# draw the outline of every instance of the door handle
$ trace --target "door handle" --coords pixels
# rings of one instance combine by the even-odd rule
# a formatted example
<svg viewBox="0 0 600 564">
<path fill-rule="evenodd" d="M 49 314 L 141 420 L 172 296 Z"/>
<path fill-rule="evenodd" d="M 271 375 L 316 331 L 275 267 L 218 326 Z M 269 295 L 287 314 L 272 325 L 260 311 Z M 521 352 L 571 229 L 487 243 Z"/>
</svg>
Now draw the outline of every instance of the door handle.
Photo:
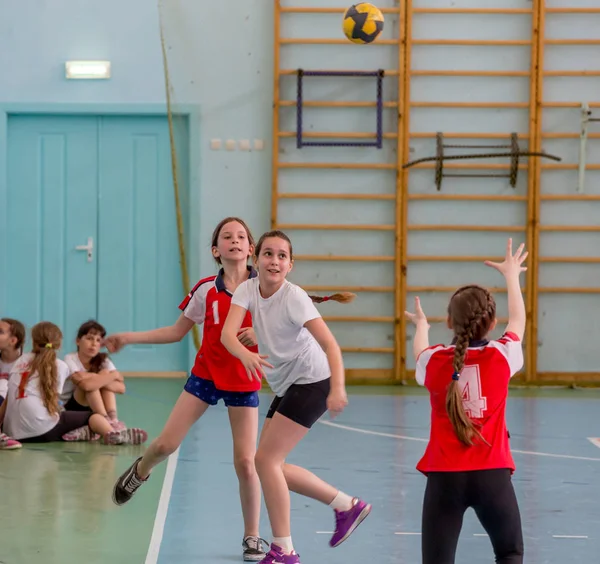
<svg viewBox="0 0 600 564">
<path fill-rule="evenodd" d="M 80 251 L 87 251 L 87 262 L 92 262 L 93 252 L 93 239 L 92 237 L 88 237 L 87 241 L 87 245 L 80 245 L 75 247 L 75 250 Z"/>
</svg>

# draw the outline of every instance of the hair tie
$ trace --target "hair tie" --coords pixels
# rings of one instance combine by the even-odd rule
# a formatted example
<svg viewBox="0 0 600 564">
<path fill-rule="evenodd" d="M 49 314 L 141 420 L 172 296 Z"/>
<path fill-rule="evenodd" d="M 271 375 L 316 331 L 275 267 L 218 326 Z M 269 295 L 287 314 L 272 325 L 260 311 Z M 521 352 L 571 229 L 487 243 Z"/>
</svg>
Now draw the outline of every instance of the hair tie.
<svg viewBox="0 0 600 564">
<path fill-rule="evenodd" d="M 47 343 L 46 345 L 45 343 L 45 348 L 51 349 L 53 348 L 51 343 Z"/>
<path fill-rule="evenodd" d="M 459 379 L 459 375 L 460 376 L 459 372 L 454 372 L 452 375 L 452 379 L 456 381 L 460 380 Z"/>
<path fill-rule="evenodd" d="M 322 298 L 322 302 L 325 302 L 330 300 L 331 299 L 330 296 L 325 296 Z"/>
</svg>

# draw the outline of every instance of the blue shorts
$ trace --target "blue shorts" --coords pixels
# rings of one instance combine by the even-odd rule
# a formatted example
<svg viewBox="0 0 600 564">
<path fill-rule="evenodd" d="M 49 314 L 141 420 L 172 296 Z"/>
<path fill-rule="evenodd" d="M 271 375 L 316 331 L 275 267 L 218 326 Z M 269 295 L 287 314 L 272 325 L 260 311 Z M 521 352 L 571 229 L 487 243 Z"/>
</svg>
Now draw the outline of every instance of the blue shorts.
<svg viewBox="0 0 600 564">
<path fill-rule="evenodd" d="M 219 400 L 223 400 L 224 404 L 229 407 L 253 407 L 255 408 L 259 406 L 259 397 L 258 392 L 247 392 L 225 391 L 216 388 L 213 381 L 197 377 L 192 374 L 189 377 L 184 388 L 185 391 L 210 405 L 217 405 Z"/>
</svg>

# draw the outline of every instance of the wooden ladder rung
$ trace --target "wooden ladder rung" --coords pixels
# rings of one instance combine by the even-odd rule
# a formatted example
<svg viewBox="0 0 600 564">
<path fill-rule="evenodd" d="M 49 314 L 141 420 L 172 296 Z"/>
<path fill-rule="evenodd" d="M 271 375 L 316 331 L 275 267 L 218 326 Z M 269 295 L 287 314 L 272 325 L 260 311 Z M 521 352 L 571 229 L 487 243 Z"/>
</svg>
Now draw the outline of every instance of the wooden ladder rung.
<svg viewBox="0 0 600 564">
<path fill-rule="evenodd" d="M 338 7 L 282 7 L 278 10 L 282 13 L 311 14 L 344 14 L 348 8 Z M 400 8 L 379 8 L 383 14 L 396 14 L 400 13 Z"/>
<path fill-rule="evenodd" d="M 451 108 L 484 109 L 490 108 L 507 109 L 529 109 L 529 103 L 510 102 L 444 102 L 440 101 L 430 102 L 420 102 L 414 101 L 410 103 L 410 107 L 431 108 Z"/>
<path fill-rule="evenodd" d="M 541 200 L 548 201 L 600 201 L 600 194 L 542 194 L 540 197 Z"/>
<path fill-rule="evenodd" d="M 407 286 L 406 291 L 412 293 L 421 293 L 425 292 L 440 293 L 453 293 L 457 290 L 457 286 Z M 506 287 L 488 287 L 488 290 L 493 293 L 506 293 L 507 291 Z M 523 294 L 525 291 L 523 288 L 522 290 Z"/>
<path fill-rule="evenodd" d="M 394 287 L 390 286 L 335 286 L 313 285 L 302 285 L 302 288 L 307 292 L 319 292 L 326 293 L 337 292 L 366 293 L 390 293 L 395 291 Z"/>
<path fill-rule="evenodd" d="M 543 74 L 546 77 L 595 77 L 600 76 L 600 70 L 556 70 L 554 71 L 544 71 Z"/>
<path fill-rule="evenodd" d="M 344 262 L 395 262 L 395 256 L 358 256 L 322 255 L 294 255 L 294 261 L 321 261 Z"/>
<path fill-rule="evenodd" d="M 342 70 L 349 72 L 368 72 L 374 69 L 338 69 L 334 70 L 330 69 L 322 69 L 312 68 L 309 70 L 318 70 L 322 72 L 338 72 Z M 280 69 L 278 74 L 281 76 L 297 76 L 298 69 Z M 386 77 L 398 76 L 400 72 L 396 69 L 392 69 L 388 70 L 383 70 Z M 360 78 L 358 77 L 352 77 L 355 78 Z"/>
<path fill-rule="evenodd" d="M 600 287 L 539 287 L 537 292 L 544 293 L 566 293 L 589 294 L 600 294 Z"/>
<path fill-rule="evenodd" d="M 314 138 L 319 139 L 377 139 L 377 133 L 365 132 L 303 132 L 302 135 L 304 139 Z M 292 131 L 280 131 L 278 134 L 280 138 L 297 138 L 297 133 Z M 382 137 L 385 139 L 397 139 L 397 133 L 384 133 Z"/>
<path fill-rule="evenodd" d="M 396 199 L 396 194 L 362 194 L 340 193 L 341 194 L 333 193 L 278 193 L 278 198 L 283 199 L 312 199 L 335 200 L 370 200 L 379 201 L 383 200 L 387 201 Z"/>
<path fill-rule="evenodd" d="M 538 230 L 545 232 L 600 232 L 600 225 L 580 225 L 576 226 L 562 225 L 540 225 Z"/>
<path fill-rule="evenodd" d="M 505 9 L 499 8 L 413 8 L 413 14 L 437 14 L 460 15 L 472 14 L 485 15 L 531 15 L 534 10 L 527 8 L 509 8 Z"/>
<path fill-rule="evenodd" d="M 455 76 L 466 77 L 521 77 L 530 78 L 530 71 L 510 71 L 468 70 L 411 70 L 411 76 L 424 76 L 447 77 Z"/>
<path fill-rule="evenodd" d="M 600 45 L 600 39 L 578 39 L 574 38 L 570 39 L 550 39 L 546 38 L 543 42 L 547 45 Z"/>
<path fill-rule="evenodd" d="M 393 317 L 377 316 L 323 316 L 323 319 L 327 322 L 341 322 L 364 323 L 394 323 L 395 319 Z"/>
<path fill-rule="evenodd" d="M 276 166 L 280 168 L 288 168 L 323 169 L 336 169 L 361 170 L 359 169 L 368 170 L 396 170 L 396 165 L 388 163 L 319 163 L 315 162 L 311 163 L 289 162 L 279 162 Z"/>
<path fill-rule="evenodd" d="M 344 231 L 392 231 L 396 229 L 395 225 L 373 224 L 279 224 L 276 228 L 284 231 L 287 230 L 320 230 L 333 231 L 337 230 Z"/>
<path fill-rule="evenodd" d="M 303 107 L 320 108 L 367 108 L 376 107 L 377 103 L 374 101 L 321 101 L 309 100 L 307 101 L 303 101 Z M 281 100 L 275 103 L 282 107 L 297 107 L 297 100 Z M 398 104 L 395 100 L 382 103 L 384 108 L 397 108 Z"/>
<path fill-rule="evenodd" d="M 501 139 L 505 140 L 510 137 L 510 133 L 481 133 L 459 132 L 453 132 L 449 133 L 444 133 L 444 139 Z M 437 133 L 433 132 L 410 132 L 410 138 L 416 139 L 431 138 L 436 138 Z M 528 134 L 524 133 L 519 133 L 518 135 L 520 140 L 528 139 Z"/>
<path fill-rule="evenodd" d="M 414 45 L 438 45 L 475 46 L 527 46 L 531 45 L 531 40 L 493 40 L 475 39 L 471 40 L 467 39 L 414 39 L 410 42 Z"/>
<path fill-rule="evenodd" d="M 344 38 L 280 38 L 280 44 L 285 45 L 337 45 L 356 46 L 356 45 Z M 390 45 L 399 45 L 400 41 L 396 39 L 379 39 L 370 45 L 377 45 L 381 46 Z"/>
<path fill-rule="evenodd" d="M 471 256 L 435 255 L 410 255 L 406 258 L 408 262 L 480 262 L 482 263 L 487 260 L 498 262 L 503 262 L 504 257 Z"/>
<path fill-rule="evenodd" d="M 508 233 L 513 232 L 526 232 L 526 226 L 510 226 L 494 225 L 490 226 L 476 225 L 466 225 L 464 224 L 456 225 L 416 224 L 406 226 L 408 230 L 417 231 L 457 231 L 480 232 L 504 232 Z"/>
<path fill-rule="evenodd" d="M 579 164 L 560 163 L 558 164 L 542 164 L 541 167 L 544 170 L 579 170 Z M 600 164 L 591 163 L 586 165 L 586 170 L 600 170 Z"/>
<path fill-rule="evenodd" d="M 596 264 L 600 263 L 600 257 L 539 257 L 538 260 L 541 263 L 557 263 L 580 264 Z"/>
<path fill-rule="evenodd" d="M 526 201 L 528 200 L 527 196 L 507 195 L 473 194 L 408 194 L 408 200 L 419 200 L 442 201 L 522 201 Z"/>
</svg>

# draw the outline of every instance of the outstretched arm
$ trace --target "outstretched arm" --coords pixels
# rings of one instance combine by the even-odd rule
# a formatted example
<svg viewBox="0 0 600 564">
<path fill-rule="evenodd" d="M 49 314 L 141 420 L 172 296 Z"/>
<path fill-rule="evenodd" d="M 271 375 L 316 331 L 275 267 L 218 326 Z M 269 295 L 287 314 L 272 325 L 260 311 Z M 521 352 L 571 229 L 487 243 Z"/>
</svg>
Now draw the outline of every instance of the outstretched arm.
<svg viewBox="0 0 600 564">
<path fill-rule="evenodd" d="M 528 252 L 523 253 L 524 248 L 524 244 L 521 244 L 513 256 L 512 247 L 512 239 L 508 239 L 505 260 L 501 263 L 497 263 L 490 261 L 485 262 L 486 265 L 494 268 L 503 274 L 506 280 L 508 297 L 508 306 L 509 322 L 505 331 L 515 333 L 522 342 L 526 325 L 526 311 L 519 278 L 521 273 L 528 269 L 521 266 L 528 256 Z"/>
<path fill-rule="evenodd" d="M 415 296 L 415 313 L 405 311 L 406 318 L 416 325 L 416 330 L 413 342 L 413 354 L 416 360 L 423 351 L 429 347 L 429 338 L 428 334 L 430 326 L 420 304 L 420 298 Z"/>
<path fill-rule="evenodd" d="M 139 332 L 127 332 L 114 334 L 107 337 L 104 341 L 104 346 L 112 353 L 117 352 L 127 345 L 134 344 L 164 344 L 177 342 L 182 340 L 185 335 L 191 330 L 195 323 L 182 313 L 173 325 L 152 330 Z"/>
</svg>

